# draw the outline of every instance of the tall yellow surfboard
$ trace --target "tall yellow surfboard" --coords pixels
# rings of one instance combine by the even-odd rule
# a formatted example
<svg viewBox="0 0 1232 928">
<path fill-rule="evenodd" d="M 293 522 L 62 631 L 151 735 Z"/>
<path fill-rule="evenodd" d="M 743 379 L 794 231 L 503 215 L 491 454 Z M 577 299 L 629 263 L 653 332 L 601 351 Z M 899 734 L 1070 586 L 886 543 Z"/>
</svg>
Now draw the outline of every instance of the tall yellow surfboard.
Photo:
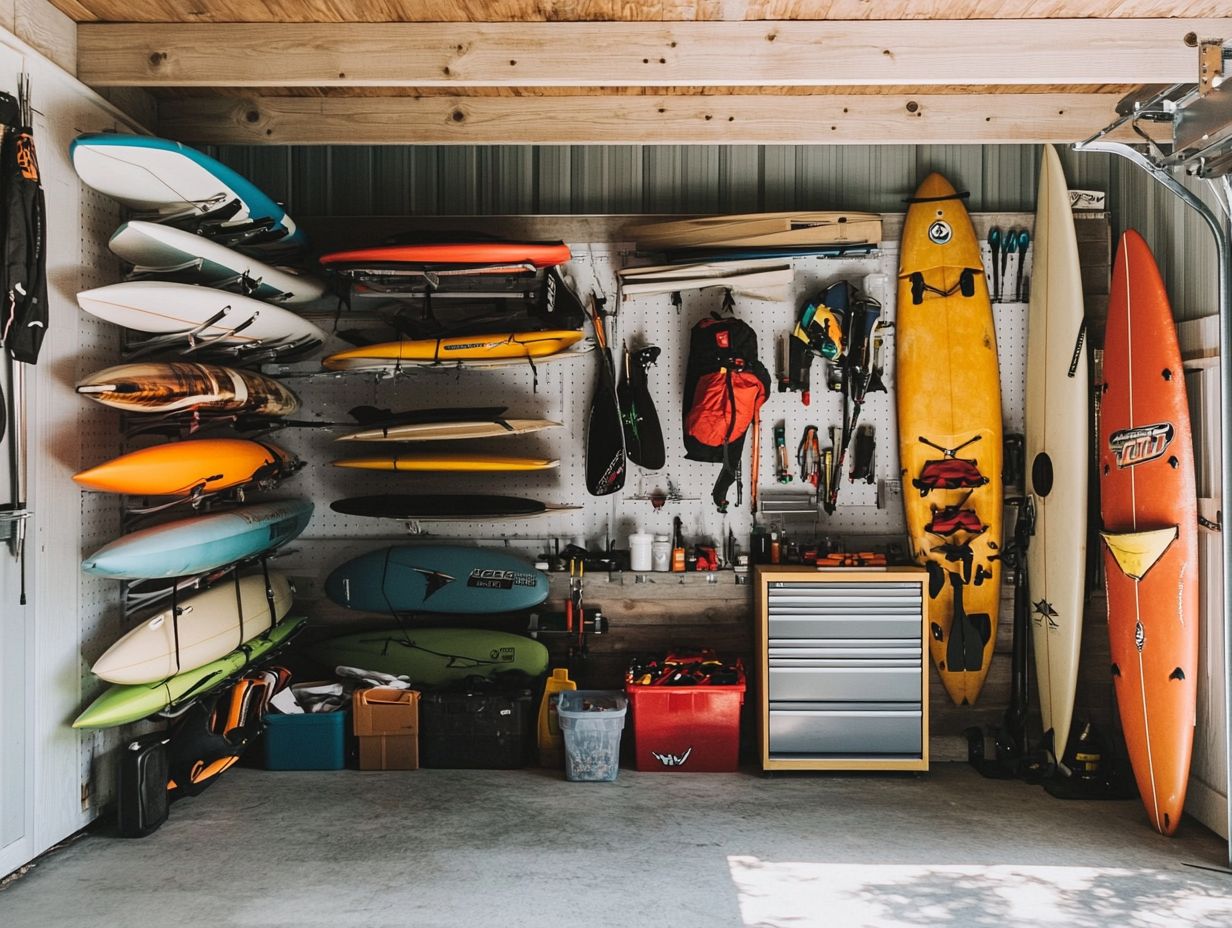
<svg viewBox="0 0 1232 928">
<path fill-rule="evenodd" d="M 962 199 L 947 179 L 934 172 L 918 187 L 906 214 L 900 248 L 896 330 L 897 401 L 900 461 L 907 531 L 913 557 L 929 571 L 930 652 L 945 688 L 956 704 L 974 704 L 987 674 L 995 644 L 1002 578 L 1002 420 L 998 355 L 991 305 L 977 238 Z"/>
</svg>

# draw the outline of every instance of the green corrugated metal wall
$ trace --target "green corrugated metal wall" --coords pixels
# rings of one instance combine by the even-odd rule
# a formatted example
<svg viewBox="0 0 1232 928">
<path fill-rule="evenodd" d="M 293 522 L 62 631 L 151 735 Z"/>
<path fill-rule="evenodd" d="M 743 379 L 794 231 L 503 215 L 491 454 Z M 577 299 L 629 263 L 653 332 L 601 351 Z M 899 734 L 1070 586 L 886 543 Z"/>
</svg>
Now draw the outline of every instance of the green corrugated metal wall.
<svg viewBox="0 0 1232 928">
<path fill-rule="evenodd" d="M 661 213 L 718 213 L 792 209 L 836 209 L 896 211 L 926 172 L 937 169 L 971 193 L 970 208 L 976 211 L 1026 211 L 1033 210 L 1039 146 L 894 145 L 866 146 L 623 146 L 417 146 L 221 147 L 212 152 L 288 205 L 293 215 L 310 216 Z M 1127 227 L 1138 228 L 1151 243 L 1167 279 L 1178 317 L 1189 318 L 1214 312 L 1215 257 L 1209 235 L 1196 216 L 1134 166 L 1107 155 L 1060 150 L 1071 187 L 1108 191 L 1115 232 Z"/>
</svg>

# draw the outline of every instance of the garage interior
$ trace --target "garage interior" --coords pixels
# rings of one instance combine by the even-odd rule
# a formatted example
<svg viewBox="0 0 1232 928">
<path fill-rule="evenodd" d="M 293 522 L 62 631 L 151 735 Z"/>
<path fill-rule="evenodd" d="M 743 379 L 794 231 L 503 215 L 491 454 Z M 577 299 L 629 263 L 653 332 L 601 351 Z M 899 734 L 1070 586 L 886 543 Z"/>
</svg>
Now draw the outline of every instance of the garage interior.
<svg viewBox="0 0 1232 928">
<path fill-rule="evenodd" d="M 10 92 L 28 75 L 46 210 L 49 323 L 40 360 L 26 371 L 26 557 L 0 559 L 0 916 L 5 924 L 74 926 L 173 919 L 184 925 L 622 924 L 649 919 L 724 925 L 1226 924 L 1230 922 L 1226 626 L 1221 490 L 1227 470 L 1220 405 L 1228 308 L 1219 247 L 1198 210 L 1107 141 L 1157 155 L 1173 141 L 1169 122 L 1118 119 L 1120 101 L 1190 84 L 1212 101 L 1224 148 L 1168 176 L 1228 228 L 1227 138 L 1232 138 L 1232 21 L 1221 3 L 869 3 L 841 2 L 479 3 L 21 0 L 0 7 L 0 51 Z M 121 281 L 125 269 L 106 244 L 129 210 L 79 180 L 69 153 L 74 138 L 101 131 L 161 136 L 205 152 L 283 204 L 312 243 L 307 259 L 408 234 L 567 242 L 569 283 L 607 298 L 612 345 L 657 343 L 665 354 L 648 375 L 668 446 L 664 470 L 631 467 L 623 491 L 601 498 L 586 493 L 586 429 L 598 377 L 590 357 L 532 368 L 365 378 L 323 373 L 320 356 L 347 347 L 338 329 L 376 331 L 382 317 L 328 295 L 304 312 L 330 339 L 317 354 L 260 368 L 293 389 L 316 420 L 345 419 L 352 408 L 504 404 L 565 426 L 508 440 L 517 451 L 560 461 L 550 472 L 483 476 L 371 474 L 330 468 L 335 433 L 287 427 L 272 438 L 308 464 L 272 494 L 316 503 L 309 527 L 270 563 L 291 580 L 309 644 L 353 630 L 356 613 L 326 596 L 329 571 L 380 544 L 479 545 L 536 559 L 572 542 L 593 551 L 627 547 L 630 533 L 671 534 L 677 516 L 689 541 L 751 552 L 756 525 L 853 551 L 905 542 L 894 389 L 870 395 L 861 420 L 878 435 L 869 484 L 843 483 L 836 513 L 773 511 L 805 482 L 776 482 L 773 425 L 784 422 L 791 462 L 804 428 L 838 423 L 842 407 L 814 360 L 812 401 L 771 389 L 760 419 L 760 511 L 745 497 L 720 514 L 709 497 L 718 466 L 686 460 L 678 437 L 689 329 L 723 304 L 718 288 L 621 298 L 617 269 L 646 262 L 632 230 L 673 218 L 816 210 L 878 214 L 882 240 L 869 254 L 794 256 L 791 296 L 777 301 L 735 296 L 735 314 L 757 330 L 762 360 L 776 377 L 777 341 L 815 290 L 848 277 L 889 309 L 895 301 L 904 215 L 921 180 L 938 171 L 963 193 L 988 268 L 991 230 L 1035 229 L 1044 144 L 1056 147 L 1069 189 L 1105 195 L 1103 208 L 1075 213 L 1089 344 L 1101 348 L 1117 239 L 1136 229 L 1154 251 L 1177 324 L 1194 439 L 1199 633 L 1196 720 L 1184 822 L 1172 838 L 1154 832 L 1139 798 L 1059 799 L 1030 777 L 984 778 L 968 760 L 975 728 L 991 753 L 1014 696 L 1013 587 L 1007 570 L 988 678 L 975 705 L 955 705 L 923 650 L 923 739 L 917 764 L 764 764 L 757 573 L 585 571 L 585 609 L 600 608 L 609 626 L 590 638 L 582 689 L 623 690 L 631 657 L 701 646 L 743 661 L 750 676 L 739 719 L 739 773 L 646 772 L 625 762 L 613 784 L 571 783 L 556 769 L 262 770 L 259 746 L 203 793 L 174 803 L 163 827 L 139 841 L 115 836 L 116 783 L 124 744 L 166 724 L 156 718 L 117 728 L 75 729 L 70 723 L 105 687 L 89 668 L 139 618 L 115 581 L 77 572 L 77 562 L 132 526 L 117 496 L 78 490 L 72 475 L 130 449 L 121 417 L 76 395 L 75 385 L 132 347 L 119 328 L 77 309 L 77 293 Z M 342 515 L 329 508 L 341 496 L 412 491 L 533 495 L 562 508 L 535 519 L 414 525 Z M 1091 525 L 1074 728 L 1089 723 L 1124 769 L 1097 525 Z M 1005 432 L 1025 432 L 1028 302 L 1024 291 L 993 304 Z M 474 628 L 527 633 L 526 615 L 473 618 Z M 571 599 L 569 568 L 549 572 L 548 605 Z M 1031 674 L 1028 737 L 1040 742 L 1040 709 Z M 543 633 L 553 666 L 563 666 L 568 641 Z"/>
</svg>

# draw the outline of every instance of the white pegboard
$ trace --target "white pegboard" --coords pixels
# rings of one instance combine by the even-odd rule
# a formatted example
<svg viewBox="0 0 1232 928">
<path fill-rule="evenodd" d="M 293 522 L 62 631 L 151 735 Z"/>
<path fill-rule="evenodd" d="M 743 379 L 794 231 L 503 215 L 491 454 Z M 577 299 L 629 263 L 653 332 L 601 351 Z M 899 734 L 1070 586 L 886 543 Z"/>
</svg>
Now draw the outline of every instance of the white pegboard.
<svg viewBox="0 0 1232 928">
<path fill-rule="evenodd" d="M 531 435 L 455 444 L 455 449 L 559 458 L 560 469 L 539 473 L 476 475 L 371 473 L 333 468 L 329 460 L 382 448 L 334 442 L 335 431 L 286 429 L 272 437 L 310 463 L 281 490 L 314 499 L 317 509 L 309 529 L 283 564 L 298 575 L 320 576 L 348 556 L 377 541 L 411 537 L 398 522 L 337 515 L 328 506 L 333 499 L 377 493 L 491 493 L 528 496 L 581 509 L 495 523 L 424 523 L 423 536 L 503 544 L 530 554 L 573 541 L 597 548 L 608 538 L 625 547 L 630 531 L 671 532 L 673 517 L 680 516 L 687 540 L 720 544 L 730 529 L 743 549 L 753 525 L 747 482 L 749 452 L 746 445 L 744 504 L 724 514 L 717 513 L 710 496 L 719 465 L 685 460 L 681 431 L 683 385 L 690 328 L 722 303 L 722 290 L 685 291 L 679 312 L 667 294 L 618 300 L 615 269 L 635 262 L 630 243 L 573 243 L 569 273 L 582 296 L 594 289 L 606 297 L 616 316 L 609 322 L 609 339 L 618 363 L 621 343 L 659 345 L 664 351 L 648 378 L 666 441 L 667 466 L 655 473 L 630 464 L 624 491 L 606 498 L 590 497 L 584 489 L 584 442 L 586 418 L 598 371 L 594 355 L 537 367 L 538 389 L 529 366 L 486 370 L 413 370 L 393 380 L 357 375 L 293 377 L 286 381 L 305 402 L 299 418 L 344 421 L 350 408 L 362 404 L 398 410 L 471 405 L 506 405 L 511 416 L 540 417 L 562 422 L 564 427 Z M 762 413 L 761 493 L 777 490 L 772 433 L 774 423 L 784 420 L 793 472 L 796 448 L 805 425 L 817 425 L 824 448 L 829 425 L 841 426 L 841 396 L 825 389 L 825 363 L 818 358 L 811 369 L 812 403 L 805 408 L 798 393 L 777 393 L 776 340 L 793 325 L 803 300 L 840 279 L 849 279 L 882 303 L 885 319 L 894 321 L 898 244 L 890 242 L 871 256 L 795 259 L 795 297 L 788 303 L 737 298 L 736 314 L 755 328 L 760 356 L 772 373 L 772 391 Z M 876 485 L 843 482 L 836 514 L 811 516 L 758 515 L 762 524 L 786 526 L 796 535 L 897 536 L 905 531 L 899 495 L 878 509 Z M 1026 305 L 994 303 L 1001 367 L 1005 431 L 1021 431 L 1025 391 Z M 887 393 L 869 394 L 859 421 L 875 428 L 877 478 L 898 477 L 894 378 L 894 341 L 891 327 L 885 349 Z M 657 513 L 645 496 L 668 489 L 668 480 L 688 499 L 669 502 Z M 998 218 L 1028 223 L 1030 216 Z M 345 347 L 331 341 L 325 352 Z M 797 472 L 789 489 L 801 486 Z M 432 451 L 450 446 L 433 442 Z"/>
</svg>

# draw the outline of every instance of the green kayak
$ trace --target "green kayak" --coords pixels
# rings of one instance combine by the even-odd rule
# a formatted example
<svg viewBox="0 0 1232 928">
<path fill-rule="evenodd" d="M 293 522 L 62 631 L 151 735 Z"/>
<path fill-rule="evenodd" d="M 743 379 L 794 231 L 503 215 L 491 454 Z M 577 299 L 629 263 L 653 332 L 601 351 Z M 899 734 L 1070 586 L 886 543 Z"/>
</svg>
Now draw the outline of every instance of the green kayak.
<svg viewBox="0 0 1232 928">
<path fill-rule="evenodd" d="M 536 640 L 506 632 L 471 629 L 429 628 L 430 629 L 390 630 L 351 634 L 319 642 L 307 650 L 313 658 L 329 666 L 349 666 L 407 677 L 415 684 L 438 685 L 473 676 L 489 676 L 502 671 L 521 671 L 532 676 L 546 674 L 549 660 L 547 649 Z"/>
<path fill-rule="evenodd" d="M 250 640 L 224 657 L 192 670 L 183 672 L 160 682 L 143 684 L 111 685 L 90 704 L 72 724 L 78 729 L 98 729 L 114 727 L 143 719 L 169 708 L 173 708 L 199 697 L 251 665 L 258 663 L 292 638 L 307 623 L 305 617 L 284 620 L 264 634 Z"/>
</svg>

